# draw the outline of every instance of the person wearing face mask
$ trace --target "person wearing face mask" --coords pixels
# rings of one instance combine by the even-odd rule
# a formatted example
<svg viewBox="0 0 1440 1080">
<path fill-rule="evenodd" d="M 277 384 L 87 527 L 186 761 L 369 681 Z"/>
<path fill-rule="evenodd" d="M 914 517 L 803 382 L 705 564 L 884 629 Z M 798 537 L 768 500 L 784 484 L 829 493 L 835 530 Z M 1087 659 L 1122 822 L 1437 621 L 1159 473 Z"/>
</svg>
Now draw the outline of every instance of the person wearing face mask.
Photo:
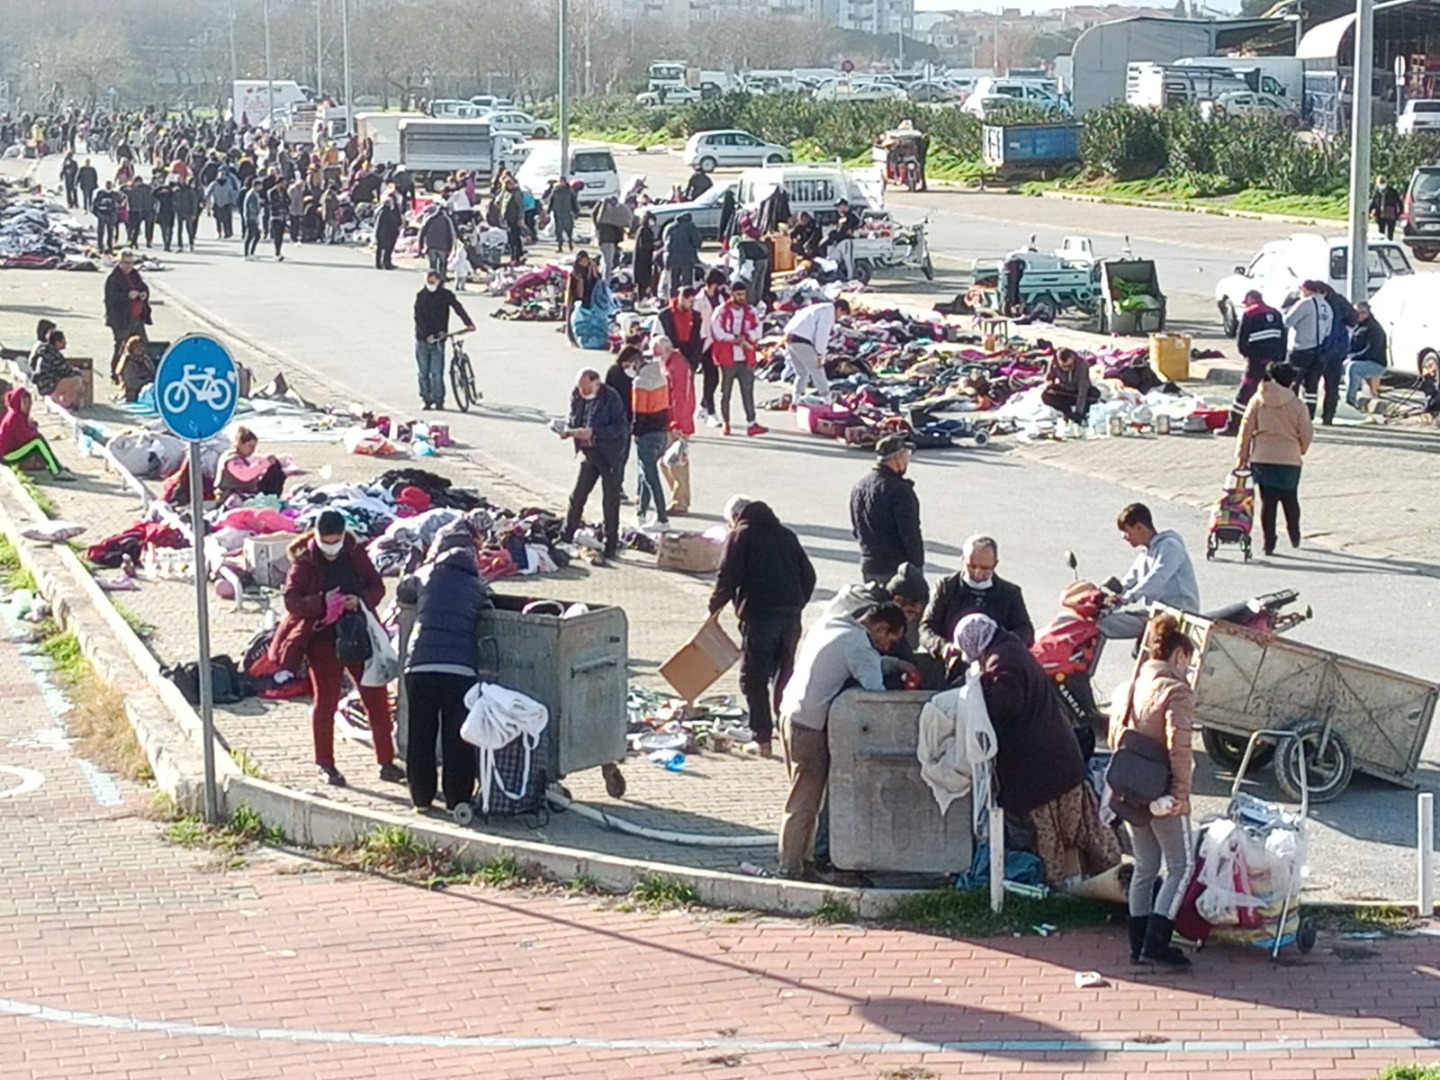
<svg viewBox="0 0 1440 1080">
<path fill-rule="evenodd" d="M 403 783 L 406 775 L 395 763 L 388 692 L 385 686 L 368 687 L 362 684 L 363 665 L 342 665 L 336 655 L 336 624 L 342 614 L 367 609 L 373 613 L 385 595 L 385 585 L 361 543 L 347 530 L 345 518 L 339 511 L 325 510 L 319 515 L 314 529 L 300 535 L 289 547 L 291 564 L 283 591 L 285 613 L 270 643 L 269 658 L 281 671 L 298 671 L 302 663 L 308 664 L 313 703 L 311 713 L 315 763 L 322 780 L 333 787 L 346 787 L 348 781 L 335 765 L 334 720 L 341 696 L 343 675 L 347 672 L 359 690 L 372 734 L 381 781 Z"/>
<path fill-rule="evenodd" d="M 1035 631 L 1020 587 L 998 576 L 998 542 L 990 536 L 976 535 L 968 538 L 963 545 L 964 569 L 959 573 L 945 577 L 938 583 L 920 625 L 920 644 L 926 651 L 947 664 L 949 676 L 964 675 L 964 666 L 952 644 L 955 628 L 965 616 L 977 612 L 987 615 L 1003 629 L 1014 635 L 1028 648 L 1034 643 Z"/>
<path fill-rule="evenodd" d="M 415 349 L 419 389 L 423 410 L 442 409 L 445 401 L 444 367 L 444 339 L 449 331 L 449 318 L 452 311 L 462 319 L 467 333 L 475 330 L 474 322 L 451 290 L 443 286 L 441 273 L 433 269 L 427 273 L 424 288 L 417 292 L 414 303 Z"/>
</svg>

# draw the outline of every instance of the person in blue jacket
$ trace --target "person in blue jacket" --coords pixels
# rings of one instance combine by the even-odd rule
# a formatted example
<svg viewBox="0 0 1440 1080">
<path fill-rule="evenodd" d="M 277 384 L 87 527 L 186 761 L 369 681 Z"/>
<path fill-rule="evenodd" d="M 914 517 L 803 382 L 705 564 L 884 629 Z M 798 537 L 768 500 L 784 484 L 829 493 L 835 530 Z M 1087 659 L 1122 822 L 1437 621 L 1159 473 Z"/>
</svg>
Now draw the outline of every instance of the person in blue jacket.
<svg viewBox="0 0 1440 1080">
<path fill-rule="evenodd" d="M 567 424 L 560 433 L 562 438 L 573 440 L 581 460 L 576 483 L 571 495 L 563 536 L 566 541 L 572 541 L 584 513 L 587 501 L 597 482 L 602 485 L 602 508 L 604 528 L 604 558 L 615 558 L 618 550 L 619 514 L 625 464 L 631 432 L 628 410 L 617 392 L 607 385 L 595 369 L 580 371 L 572 396 Z"/>
<path fill-rule="evenodd" d="M 477 751 L 461 739 L 460 730 L 466 715 L 464 696 L 478 681 L 480 664 L 479 623 L 480 613 L 492 605 L 488 586 L 479 573 L 475 532 L 469 522 L 463 519 L 443 528 L 435 537 L 430 557 L 417 574 L 402 581 L 396 592 L 402 603 L 416 604 L 416 620 L 409 641 L 404 673 L 408 712 L 407 775 L 411 800 L 417 809 L 429 809 L 436 794 L 436 742 L 439 735 L 443 756 L 440 788 L 448 811 L 472 799 L 477 776 Z"/>
</svg>

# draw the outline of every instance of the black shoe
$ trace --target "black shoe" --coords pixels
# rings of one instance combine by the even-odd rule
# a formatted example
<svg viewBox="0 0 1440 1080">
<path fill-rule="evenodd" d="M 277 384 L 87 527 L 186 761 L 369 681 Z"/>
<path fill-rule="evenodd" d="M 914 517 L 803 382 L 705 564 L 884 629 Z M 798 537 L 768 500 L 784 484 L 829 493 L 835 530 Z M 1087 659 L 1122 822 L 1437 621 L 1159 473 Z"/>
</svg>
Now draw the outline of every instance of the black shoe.
<svg viewBox="0 0 1440 1080">
<path fill-rule="evenodd" d="M 400 767 L 393 763 L 381 764 L 378 771 L 379 779 L 386 782 L 395 783 L 403 783 L 406 779 L 406 774 Z"/>
<path fill-rule="evenodd" d="M 330 786 L 340 788 L 348 787 L 348 782 L 342 773 L 334 766 L 319 766 L 318 769 L 320 777 Z"/>
<path fill-rule="evenodd" d="M 1187 969 L 1191 967 L 1191 961 L 1183 952 L 1171 943 L 1174 930 L 1173 920 L 1153 914 L 1148 918 L 1145 937 L 1141 952 L 1141 959 L 1178 969 Z"/>
<path fill-rule="evenodd" d="M 427 401 L 422 403 L 422 411 L 429 411 L 433 408 L 430 402 Z"/>
<path fill-rule="evenodd" d="M 1140 963 L 1149 921 L 1149 916 L 1132 916 L 1128 920 L 1128 925 L 1131 963 L 1136 964 Z"/>
</svg>

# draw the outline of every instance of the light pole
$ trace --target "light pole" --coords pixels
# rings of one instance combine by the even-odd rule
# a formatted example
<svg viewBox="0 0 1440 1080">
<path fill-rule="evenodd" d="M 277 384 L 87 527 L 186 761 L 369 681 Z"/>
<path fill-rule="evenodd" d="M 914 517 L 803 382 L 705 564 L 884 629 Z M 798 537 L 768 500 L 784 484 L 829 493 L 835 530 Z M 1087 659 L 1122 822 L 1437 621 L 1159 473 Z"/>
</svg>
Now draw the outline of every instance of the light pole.
<svg viewBox="0 0 1440 1080">
<path fill-rule="evenodd" d="M 322 0 L 316 0 L 316 91 L 317 97 L 323 97 L 323 75 Z"/>
<path fill-rule="evenodd" d="M 273 124 L 274 112 L 274 88 L 272 72 L 271 36 L 270 17 L 270 0 L 264 0 L 263 9 L 265 56 L 265 69 L 267 88 L 267 114 L 266 131 L 270 130 Z"/>
<path fill-rule="evenodd" d="M 349 0 L 341 0 L 343 52 L 343 87 L 345 98 L 346 131 L 348 136 L 354 136 L 354 117 L 352 87 L 351 58 L 348 14 Z"/>
<path fill-rule="evenodd" d="M 229 7 L 229 33 L 230 61 L 232 80 L 232 94 L 233 92 L 233 85 L 238 79 L 238 69 L 235 34 L 235 0 L 230 0 Z"/>
<path fill-rule="evenodd" d="M 568 63 L 568 32 L 569 0 L 559 0 L 558 33 L 558 74 L 557 79 L 558 121 L 560 145 L 560 174 L 569 183 L 569 110 Z"/>
<path fill-rule="evenodd" d="M 1352 303 L 1369 299 L 1368 256 L 1368 216 L 1370 181 L 1371 151 L 1374 18 L 1373 0 L 1357 0 L 1352 71 L 1352 137 L 1349 205 L 1349 292 Z"/>
</svg>

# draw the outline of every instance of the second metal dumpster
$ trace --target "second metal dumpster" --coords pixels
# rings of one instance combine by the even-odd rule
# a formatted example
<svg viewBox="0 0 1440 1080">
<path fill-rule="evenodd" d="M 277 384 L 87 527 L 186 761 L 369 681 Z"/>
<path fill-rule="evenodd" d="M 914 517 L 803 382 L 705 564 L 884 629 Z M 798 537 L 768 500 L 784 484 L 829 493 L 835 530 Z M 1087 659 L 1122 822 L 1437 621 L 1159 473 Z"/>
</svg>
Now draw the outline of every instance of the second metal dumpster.
<svg viewBox="0 0 1440 1080">
<path fill-rule="evenodd" d="M 1080 160 L 1080 141 L 1083 125 L 1076 123 L 1046 124 L 985 125 L 983 129 L 983 152 L 986 165 L 1003 174 L 1031 171 L 1047 175 Z"/>
<path fill-rule="evenodd" d="M 628 623 L 624 610 L 613 606 L 590 606 L 586 613 L 570 616 L 523 613 L 535 598 L 495 594 L 495 607 L 482 614 L 479 627 L 482 676 L 540 701 L 550 711 L 549 774 L 553 779 L 588 768 L 611 765 L 623 759 L 627 751 Z M 401 604 L 402 660 L 415 616 L 414 606 Z M 408 704 L 402 689 L 396 720 L 403 746 L 408 727 Z"/>
<path fill-rule="evenodd" d="M 844 870 L 950 874 L 967 871 L 974 856 L 970 798 L 956 799 L 942 817 L 933 793 L 921 778 L 917 750 L 920 713 L 931 692 L 874 692 L 852 689 L 842 694 L 831 706 L 828 725 L 830 752 L 829 793 L 830 860 Z"/>
</svg>

